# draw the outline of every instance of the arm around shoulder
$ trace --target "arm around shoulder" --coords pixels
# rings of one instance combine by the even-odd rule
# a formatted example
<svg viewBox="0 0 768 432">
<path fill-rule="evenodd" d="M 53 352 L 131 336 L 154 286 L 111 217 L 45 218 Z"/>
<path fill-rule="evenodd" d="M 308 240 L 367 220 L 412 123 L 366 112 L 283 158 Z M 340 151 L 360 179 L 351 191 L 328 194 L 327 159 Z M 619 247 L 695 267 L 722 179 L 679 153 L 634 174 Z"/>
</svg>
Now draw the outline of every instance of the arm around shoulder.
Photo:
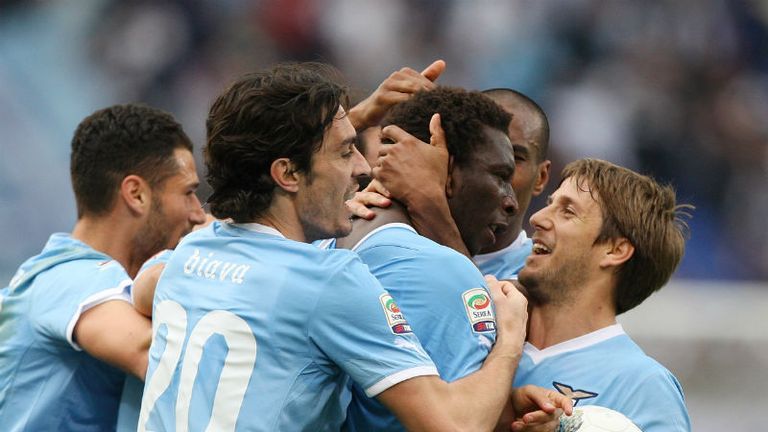
<svg viewBox="0 0 768 432">
<path fill-rule="evenodd" d="M 151 340 L 151 320 L 137 312 L 129 302 L 121 300 L 111 300 L 93 307 L 82 314 L 79 318 L 74 328 L 73 335 L 75 342 L 87 352 L 94 357 L 134 375 L 143 381 L 146 375 L 148 359 L 148 350 Z"/>
<path fill-rule="evenodd" d="M 161 274 L 165 267 L 165 263 L 159 263 L 141 272 L 133 283 L 131 294 L 135 309 L 144 316 L 151 318 L 152 314 L 152 308 L 155 290 L 158 281 Z"/>
</svg>

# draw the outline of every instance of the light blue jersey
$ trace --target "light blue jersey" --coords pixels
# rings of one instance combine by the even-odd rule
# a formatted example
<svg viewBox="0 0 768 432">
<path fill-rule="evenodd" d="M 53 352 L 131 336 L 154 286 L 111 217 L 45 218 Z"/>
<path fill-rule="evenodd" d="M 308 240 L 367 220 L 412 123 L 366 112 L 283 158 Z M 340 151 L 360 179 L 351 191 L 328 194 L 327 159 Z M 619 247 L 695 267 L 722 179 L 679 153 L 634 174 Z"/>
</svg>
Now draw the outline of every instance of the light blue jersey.
<svg viewBox="0 0 768 432">
<path fill-rule="evenodd" d="M 53 234 L 41 253 L 24 262 L 5 290 L 0 315 L 0 423 L 3 431 L 107 431 L 115 429 L 119 399 L 125 377 L 124 373 L 94 358 L 82 350 L 73 339 L 74 327 L 82 313 L 90 308 L 110 300 L 129 301 L 127 288 L 131 281 L 121 265 L 109 257 L 72 238 L 67 234 Z"/>
<path fill-rule="evenodd" d="M 527 258 L 530 254 L 532 249 L 532 240 L 527 237 L 525 231 L 521 231 L 517 239 L 511 244 L 503 249 L 489 253 L 474 256 L 473 259 L 483 275 L 491 274 L 500 280 L 505 279 L 517 279 L 519 271 L 524 267 Z"/>
<path fill-rule="evenodd" d="M 126 378 L 122 394 L 120 400 L 117 427 L 117 432 L 135 432 L 137 428 L 144 385 L 143 381 L 129 374 Z M 145 262 L 137 273 L 136 279 L 146 270 L 158 264 L 166 264 L 174 250 L 167 249 L 158 253 Z M 131 290 L 131 297 L 133 300 L 133 290 Z"/>
<path fill-rule="evenodd" d="M 352 251 L 322 250 L 312 245 L 285 239 L 276 230 L 257 224 L 237 225 L 217 222 L 184 238 L 171 257 L 156 288 L 153 316 L 153 338 L 138 430 L 311 431 L 338 430 L 345 415 L 342 393 L 351 376 L 371 397 L 411 377 L 438 373 L 392 299 Z"/>
<path fill-rule="evenodd" d="M 645 432 L 690 432 L 690 423 L 680 383 L 668 370 L 647 355 L 632 341 L 618 323 L 589 334 L 540 350 L 527 343 L 517 370 L 514 386 L 532 384 L 547 388 L 554 388 L 563 394 L 571 396 L 575 406 L 597 405 L 609 408 L 623 413 Z"/>
<path fill-rule="evenodd" d="M 394 298 L 445 381 L 454 381 L 478 370 L 489 353 L 495 338 L 495 321 L 491 302 L 484 279 L 472 262 L 459 253 L 417 234 L 412 227 L 398 222 L 381 227 L 371 232 L 353 248 L 384 287 Z M 349 431 L 399 431 L 404 429 L 398 420 L 377 400 L 367 397 L 362 387 L 354 385 L 346 426 Z"/>
</svg>

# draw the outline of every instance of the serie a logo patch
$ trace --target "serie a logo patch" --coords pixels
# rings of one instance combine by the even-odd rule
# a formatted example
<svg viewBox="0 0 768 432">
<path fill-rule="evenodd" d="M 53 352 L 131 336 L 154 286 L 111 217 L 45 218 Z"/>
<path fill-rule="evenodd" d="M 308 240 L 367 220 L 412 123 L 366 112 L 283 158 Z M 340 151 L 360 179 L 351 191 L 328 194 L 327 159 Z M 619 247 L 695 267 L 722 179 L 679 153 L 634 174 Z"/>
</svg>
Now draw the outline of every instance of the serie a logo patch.
<svg viewBox="0 0 768 432">
<path fill-rule="evenodd" d="M 393 334 L 401 334 L 412 333 L 411 327 L 405 319 L 400 309 L 395 302 L 389 293 L 384 293 L 380 295 L 380 302 L 384 310 L 388 325 Z"/>
<path fill-rule="evenodd" d="M 482 288 L 474 288 L 466 291 L 462 295 L 463 301 L 469 320 L 474 332 L 479 333 L 485 333 L 495 331 L 495 317 L 489 294 Z"/>
</svg>

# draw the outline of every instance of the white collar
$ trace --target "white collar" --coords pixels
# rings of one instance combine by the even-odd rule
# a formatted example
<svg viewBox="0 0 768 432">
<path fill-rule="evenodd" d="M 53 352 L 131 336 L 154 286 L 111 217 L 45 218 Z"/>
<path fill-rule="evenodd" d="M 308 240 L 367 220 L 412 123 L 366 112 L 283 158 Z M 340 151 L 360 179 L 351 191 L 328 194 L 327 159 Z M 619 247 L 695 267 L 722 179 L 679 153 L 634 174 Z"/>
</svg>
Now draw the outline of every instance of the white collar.
<svg viewBox="0 0 768 432">
<path fill-rule="evenodd" d="M 511 244 L 504 248 L 497 251 L 490 252 L 485 254 L 478 254 L 473 257 L 474 262 L 478 265 L 484 264 L 484 263 L 495 259 L 501 256 L 506 254 L 511 251 L 519 248 L 523 246 L 524 242 L 528 240 L 525 230 L 521 230 L 521 231 L 517 238 Z"/>
<path fill-rule="evenodd" d="M 252 222 L 254 223 L 227 223 L 230 225 L 239 228 L 254 232 L 271 235 L 283 238 L 287 238 L 276 229 L 272 227 L 258 223 Z"/>
<path fill-rule="evenodd" d="M 587 334 L 562 342 L 540 350 L 527 341 L 524 346 L 524 351 L 532 360 L 535 365 L 547 358 L 559 355 L 564 353 L 581 349 L 591 346 L 617 336 L 626 334 L 621 324 L 617 323 Z"/>
<path fill-rule="evenodd" d="M 376 233 L 386 229 L 395 228 L 404 228 L 418 234 L 415 229 L 411 226 L 407 224 L 399 222 L 392 222 L 394 223 L 389 223 L 376 228 L 367 234 L 353 246 L 351 250 L 355 251 L 369 238 Z"/>
</svg>

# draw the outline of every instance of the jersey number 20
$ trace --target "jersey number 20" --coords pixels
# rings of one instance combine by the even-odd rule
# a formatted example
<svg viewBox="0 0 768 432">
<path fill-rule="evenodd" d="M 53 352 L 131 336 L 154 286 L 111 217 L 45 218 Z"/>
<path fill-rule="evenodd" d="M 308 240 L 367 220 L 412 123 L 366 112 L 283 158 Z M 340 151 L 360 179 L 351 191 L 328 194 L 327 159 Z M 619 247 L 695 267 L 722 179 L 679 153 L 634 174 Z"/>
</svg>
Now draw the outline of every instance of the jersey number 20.
<svg viewBox="0 0 768 432">
<path fill-rule="evenodd" d="M 205 431 L 234 431 L 237 419 L 256 359 L 257 341 L 246 321 L 231 312 L 216 310 L 207 313 L 199 320 L 189 334 L 180 373 L 175 409 L 175 431 L 180 432 L 187 432 L 189 428 L 189 411 L 193 388 L 206 341 L 215 334 L 222 336 L 227 343 L 228 351 L 214 396 L 210 420 Z M 170 384 L 181 357 L 187 326 L 187 314 L 181 305 L 173 301 L 165 300 L 156 305 L 153 320 L 153 341 L 157 338 L 158 329 L 163 325 L 167 326 L 166 347 L 154 372 L 148 382 L 144 392 L 140 414 L 138 432 L 145 432 L 149 416 L 157 400 L 166 390 Z"/>
</svg>

